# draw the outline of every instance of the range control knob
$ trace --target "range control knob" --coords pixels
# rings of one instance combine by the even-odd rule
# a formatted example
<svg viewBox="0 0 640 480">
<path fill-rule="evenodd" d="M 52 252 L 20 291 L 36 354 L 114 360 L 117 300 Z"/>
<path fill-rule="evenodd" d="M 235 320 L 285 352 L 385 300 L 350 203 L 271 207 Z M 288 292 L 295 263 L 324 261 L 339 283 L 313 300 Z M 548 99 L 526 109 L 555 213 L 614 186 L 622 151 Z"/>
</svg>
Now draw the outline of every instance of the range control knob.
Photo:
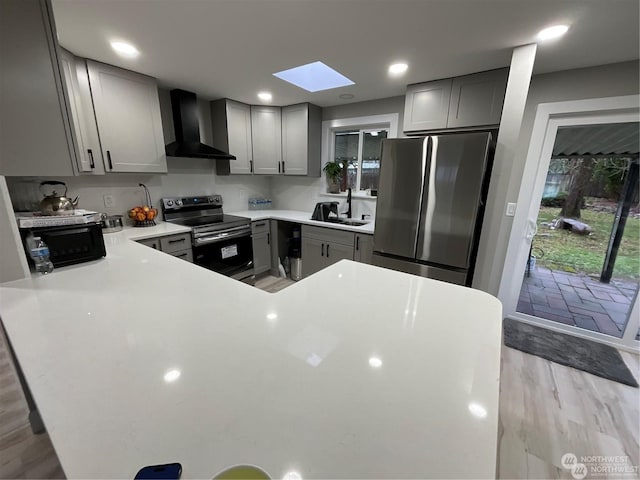
<svg viewBox="0 0 640 480">
<path fill-rule="evenodd" d="M 182 200 L 178 199 L 176 199 L 175 202 L 176 206 L 181 206 L 182 204 Z"/>
<path fill-rule="evenodd" d="M 167 200 L 166 203 L 166 205 L 170 207 L 171 206 L 174 204 L 173 200 Z"/>
</svg>

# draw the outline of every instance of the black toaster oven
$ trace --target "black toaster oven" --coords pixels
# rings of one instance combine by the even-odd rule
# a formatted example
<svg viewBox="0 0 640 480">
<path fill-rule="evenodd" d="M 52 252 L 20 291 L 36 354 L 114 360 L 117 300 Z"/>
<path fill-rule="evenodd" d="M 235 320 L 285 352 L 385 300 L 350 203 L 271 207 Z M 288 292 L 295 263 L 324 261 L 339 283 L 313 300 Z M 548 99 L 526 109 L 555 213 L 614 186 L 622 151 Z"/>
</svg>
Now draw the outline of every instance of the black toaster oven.
<svg viewBox="0 0 640 480">
<path fill-rule="evenodd" d="M 88 224 L 47 227 L 37 227 L 20 230 L 23 243 L 29 263 L 33 266 L 26 244 L 26 239 L 29 233 L 39 237 L 47 244 L 54 267 L 60 267 L 95 260 L 106 256 L 106 253 L 101 224 L 97 223 L 86 223 Z"/>
</svg>

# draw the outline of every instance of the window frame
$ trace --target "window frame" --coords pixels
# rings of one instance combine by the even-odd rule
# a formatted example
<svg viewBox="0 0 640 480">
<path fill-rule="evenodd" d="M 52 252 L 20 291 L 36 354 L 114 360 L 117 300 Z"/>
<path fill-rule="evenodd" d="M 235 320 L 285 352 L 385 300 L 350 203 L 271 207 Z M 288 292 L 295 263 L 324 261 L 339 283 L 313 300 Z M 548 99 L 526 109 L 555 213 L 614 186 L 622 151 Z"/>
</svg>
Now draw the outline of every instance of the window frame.
<svg viewBox="0 0 640 480">
<path fill-rule="evenodd" d="M 322 122 L 322 137 L 321 160 L 322 166 L 329 162 L 333 161 L 333 157 L 335 152 L 335 133 L 348 130 L 359 130 L 358 161 L 358 169 L 355 192 L 360 193 L 361 178 L 362 172 L 362 162 L 364 133 L 376 130 L 387 130 L 387 138 L 397 138 L 399 113 L 388 114 L 335 119 Z"/>
</svg>

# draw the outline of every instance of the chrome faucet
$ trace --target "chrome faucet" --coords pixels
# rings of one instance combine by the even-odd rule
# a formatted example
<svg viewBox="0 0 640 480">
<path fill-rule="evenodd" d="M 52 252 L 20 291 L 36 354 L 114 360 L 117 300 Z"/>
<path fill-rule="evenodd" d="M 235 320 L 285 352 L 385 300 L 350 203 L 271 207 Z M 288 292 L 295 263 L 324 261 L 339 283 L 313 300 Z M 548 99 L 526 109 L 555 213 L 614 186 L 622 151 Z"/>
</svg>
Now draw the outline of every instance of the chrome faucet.
<svg viewBox="0 0 640 480">
<path fill-rule="evenodd" d="M 347 215 L 347 219 L 352 217 L 352 189 L 350 186 L 347 190 L 347 203 L 348 207 L 347 212 L 342 212 L 342 213 Z"/>
</svg>

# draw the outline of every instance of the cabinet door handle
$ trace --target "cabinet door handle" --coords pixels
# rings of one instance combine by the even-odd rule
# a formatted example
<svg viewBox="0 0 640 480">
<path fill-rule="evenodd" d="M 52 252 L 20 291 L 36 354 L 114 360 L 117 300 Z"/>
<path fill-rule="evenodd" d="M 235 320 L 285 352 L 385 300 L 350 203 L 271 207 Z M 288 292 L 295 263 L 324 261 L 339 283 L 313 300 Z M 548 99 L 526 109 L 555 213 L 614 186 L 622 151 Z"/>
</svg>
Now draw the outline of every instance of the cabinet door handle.
<svg viewBox="0 0 640 480">
<path fill-rule="evenodd" d="M 322 243 L 321 248 L 321 256 L 324 256 L 324 243 Z"/>
<path fill-rule="evenodd" d="M 93 156 L 92 149 L 88 149 L 88 153 L 90 161 L 90 168 L 93 169 L 95 168 L 95 165 Z"/>
<path fill-rule="evenodd" d="M 180 239 L 172 240 L 168 240 L 168 243 L 177 243 L 186 241 L 186 238 L 182 238 Z"/>
<path fill-rule="evenodd" d="M 112 161 L 110 152 L 111 151 L 107 150 L 107 156 L 109 168 L 111 171 L 113 168 Z"/>
<path fill-rule="evenodd" d="M 253 160 L 250 160 L 250 171 L 252 174 L 254 170 L 253 169 Z"/>
<path fill-rule="evenodd" d="M 257 227 L 261 227 L 266 225 L 266 223 L 264 222 L 260 223 L 256 223 L 255 226 Z"/>
<path fill-rule="evenodd" d="M 281 162 L 278 162 L 278 173 L 281 173 Z"/>
<path fill-rule="evenodd" d="M 330 255 L 329 254 L 329 246 L 331 245 L 327 244 L 326 251 L 326 255 L 328 259 Z"/>
<path fill-rule="evenodd" d="M 282 172 L 283 174 L 286 173 L 285 166 L 285 161 L 282 161 Z"/>
<path fill-rule="evenodd" d="M 267 244 L 270 245 L 270 233 L 267 233 Z"/>
<path fill-rule="evenodd" d="M 178 257 L 186 257 L 188 255 L 185 251 L 185 253 L 182 253 L 174 256 Z"/>
<path fill-rule="evenodd" d="M 359 236 L 356 236 L 356 251 L 360 250 L 359 249 Z"/>
</svg>

